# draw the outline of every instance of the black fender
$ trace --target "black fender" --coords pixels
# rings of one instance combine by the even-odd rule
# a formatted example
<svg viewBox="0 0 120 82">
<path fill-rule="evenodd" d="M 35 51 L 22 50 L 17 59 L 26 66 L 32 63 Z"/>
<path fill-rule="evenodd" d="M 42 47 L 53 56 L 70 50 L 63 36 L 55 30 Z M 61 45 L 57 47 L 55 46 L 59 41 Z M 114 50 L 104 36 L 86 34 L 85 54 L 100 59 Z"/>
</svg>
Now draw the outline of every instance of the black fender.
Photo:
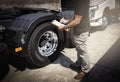
<svg viewBox="0 0 120 82">
<path fill-rule="evenodd" d="M 45 22 L 51 21 L 55 19 L 58 20 L 61 18 L 56 14 L 48 12 L 43 12 L 45 11 L 42 12 L 41 10 L 41 12 L 30 14 L 23 15 L 18 17 L 13 21 L 9 27 L 7 27 L 7 31 L 8 30 L 12 31 L 17 32 L 18 35 L 18 32 L 22 34 L 26 34 L 26 36 L 29 31 L 29 34 L 32 33 L 37 26 Z"/>
<path fill-rule="evenodd" d="M 45 22 L 46 21 L 50 21 L 54 19 L 59 19 L 61 18 L 57 15 L 52 13 L 44 12 L 38 12 L 40 13 L 29 14 L 23 15 L 19 17 L 18 17 L 12 22 L 11 26 L 6 29 L 14 31 L 20 31 L 24 32 L 24 33 L 29 31 L 29 30 L 33 29 L 38 25 L 41 23 Z"/>
<path fill-rule="evenodd" d="M 54 19 L 58 20 L 61 18 L 55 13 L 46 12 L 42 11 L 44 12 L 41 11 L 41 12 L 30 14 L 23 15 L 18 17 L 14 20 L 13 21 L 10 26 L 6 28 L 7 30 L 6 34 L 5 35 L 5 41 L 9 46 L 10 47 L 14 47 L 9 49 L 12 49 L 11 51 L 15 50 L 14 49 L 14 48 L 18 47 L 22 47 L 25 48 L 33 31 L 34 31 L 36 27 L 43 23 L 54 20 Z M 9 41 L 9 42 L 6 41 L 10 40 Z"/>
</svg>

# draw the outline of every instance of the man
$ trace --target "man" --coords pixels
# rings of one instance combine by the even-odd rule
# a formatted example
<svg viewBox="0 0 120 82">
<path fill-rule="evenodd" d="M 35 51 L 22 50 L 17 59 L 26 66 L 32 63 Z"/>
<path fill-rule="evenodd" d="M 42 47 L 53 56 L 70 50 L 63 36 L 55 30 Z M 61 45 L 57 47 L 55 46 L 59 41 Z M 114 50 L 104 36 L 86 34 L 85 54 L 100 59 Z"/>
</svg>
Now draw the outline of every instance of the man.
<svg viewBox="0 0 120 82">
<path fill-rule="evenodd" d="M 75 11 L 75 19 L 73 21 L 69 22 L 69 20 L 65 20 L 63 17 L 60 21 L 60 22 L 65 24 L 67 25 L 64 27 L 60 26 L 59 29 L 59 30 L 63 30 L 68 31 L 73 27 L 75 26 L 77 27 L 73 28 L 73 40 L 75 44 L 77 53 L 77 60 L 74 64 L 70 64 L 70 67 L 75 68 L 81 68 L 81 70 L 74 78 L 77 80 L 82 79 L 86 74 L 87 73 L 89 72 L 90 68 L 90 63 L 89 56 L 87 51 L 87 47 L 86 43 L 89 32 L 88 34 L 89 27 L 89 23 L 90 25 L 89 20 L 89 0 L 62 0 L 61 3 L 62 3 L 62 7 L 66 9 L 74 9 Z M 67 22 L 69 24 L 66 24 Z"/>
</svg>

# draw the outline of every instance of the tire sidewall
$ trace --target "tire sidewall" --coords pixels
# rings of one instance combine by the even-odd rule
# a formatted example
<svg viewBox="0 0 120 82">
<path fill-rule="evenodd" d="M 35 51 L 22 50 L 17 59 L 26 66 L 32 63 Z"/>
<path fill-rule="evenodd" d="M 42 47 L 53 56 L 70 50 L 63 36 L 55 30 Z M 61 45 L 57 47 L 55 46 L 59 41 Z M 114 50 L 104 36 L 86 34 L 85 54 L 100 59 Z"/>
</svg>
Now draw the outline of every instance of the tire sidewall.
<svg viewBox="0 0 120 82">
<path fill-rule="evenodd" d="M 102 19 L 102 24 L 99 30 L 101 30 L 101 31 L 106 29 L 106 28 L 109 23 L 109 16 L 110 18 L 109 10 L 105 10 L 107 11 L 104 11 Z M 105 21 L 104 22 L 104 18 L 107 20 Z M 107 24 L 105 25 L 106 21 L 107 22 Z"/>
<path fill-rule="evenodd" d="M 36 28 L 32 34 L 31 38 L 30 39 L 28 48 L 30 60 L 36 65 L 39 66 L 44 66 L 48 64 L 56 59 L 60 52 L 62 40 L 59 36 L 57 29 L 57 27 L 56 27 L 51 24 L 47 22 L 48 23 L 45 23 L 41 25 L 40 25 Z M 51 56 L 47 57 L 43 56 L 39 53 L 37 45 L 38 45 L 39 39 L 42 34 L 46 32 L 47 31 L 52 31 L 56 33 L 58 37 L 58 45 L 56 50 Z"/>
<path fill-rule="evenodd" d="M 108 18 L 105 14 L 102 19 L 103 25 L 102 23 L 102 27 L 103 31 L 107 26 L 108 24 Z M 107 21 L 107 24 L 104 23 L 106 23 Z M 104 19 L 105 19 L 105 20 L 104 21 Z"/>
</svg>

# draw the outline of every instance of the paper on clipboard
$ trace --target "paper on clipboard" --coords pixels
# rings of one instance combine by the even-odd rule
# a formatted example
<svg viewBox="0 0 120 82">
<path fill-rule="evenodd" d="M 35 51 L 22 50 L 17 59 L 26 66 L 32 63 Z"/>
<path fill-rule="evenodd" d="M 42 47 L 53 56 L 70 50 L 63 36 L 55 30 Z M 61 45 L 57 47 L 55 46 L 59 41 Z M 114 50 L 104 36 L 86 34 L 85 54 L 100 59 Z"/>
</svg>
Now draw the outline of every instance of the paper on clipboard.
<svg viewBox="0 0 120 82">
<path fill-rule="evenodd" d="M 58 27 L 62 26 L 63 28 L 65 25 L 61 23 L 56 20 L 53 20 L 51 23 L 56 26 Z"/>
</svg>

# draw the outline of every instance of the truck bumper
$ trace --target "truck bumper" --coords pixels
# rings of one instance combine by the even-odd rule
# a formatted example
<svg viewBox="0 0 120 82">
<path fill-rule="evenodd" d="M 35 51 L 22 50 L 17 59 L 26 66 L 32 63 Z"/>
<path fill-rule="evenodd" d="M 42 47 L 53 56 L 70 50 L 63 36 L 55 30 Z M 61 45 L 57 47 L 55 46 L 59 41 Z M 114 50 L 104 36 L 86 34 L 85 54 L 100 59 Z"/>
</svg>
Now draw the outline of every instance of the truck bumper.
<svg viewBox="0 0 120 82">
<path fill-rule="evenodd" d="M 94 20 L 90 20 L 90 25 L 91 27 L 100 26 L 102 25 L 102 18 L 101 18 Z"/>
</svg>

